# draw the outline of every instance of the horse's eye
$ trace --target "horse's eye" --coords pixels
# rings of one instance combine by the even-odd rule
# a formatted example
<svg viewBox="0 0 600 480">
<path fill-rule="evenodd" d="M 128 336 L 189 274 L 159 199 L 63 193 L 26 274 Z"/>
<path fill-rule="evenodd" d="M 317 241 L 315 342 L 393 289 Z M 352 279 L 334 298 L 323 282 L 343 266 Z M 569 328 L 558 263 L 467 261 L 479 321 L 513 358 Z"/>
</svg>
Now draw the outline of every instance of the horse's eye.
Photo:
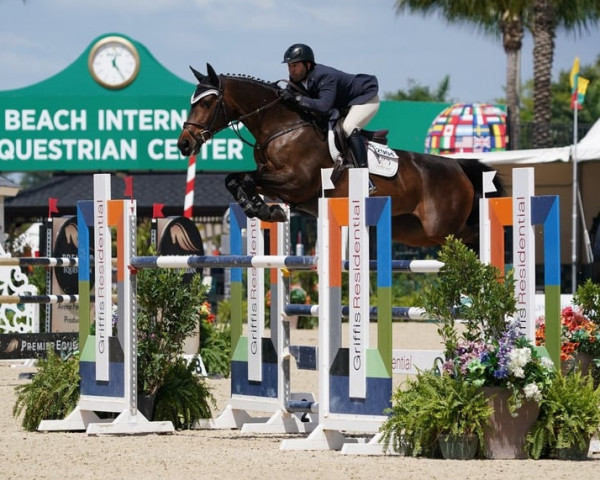
<svg viewBox="0 0 600 480">
<path fill-rule="evenodd" d="M 211 107 L 212 103 L 212 99 L 208 98 L 204 99 L 202 99 L 200 103 L 201 107 L 207 109 Z"/>
</svg>

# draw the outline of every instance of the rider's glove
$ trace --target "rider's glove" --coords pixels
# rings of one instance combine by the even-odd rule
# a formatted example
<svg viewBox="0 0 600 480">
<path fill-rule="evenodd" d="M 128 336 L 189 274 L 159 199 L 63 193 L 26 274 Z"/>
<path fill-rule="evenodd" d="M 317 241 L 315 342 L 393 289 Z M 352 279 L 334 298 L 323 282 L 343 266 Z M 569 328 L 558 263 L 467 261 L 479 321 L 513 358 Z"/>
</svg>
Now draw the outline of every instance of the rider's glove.
<svg viewBox="0 0 600 480">
<path fill-rule="evenodd" d="M 284 102 L 297 103 L 299 99 L 299 95 L 297 96 L 291 91 L 287 89 L 281 89 L 278 91 L 278 95 Z"/>
</svg>

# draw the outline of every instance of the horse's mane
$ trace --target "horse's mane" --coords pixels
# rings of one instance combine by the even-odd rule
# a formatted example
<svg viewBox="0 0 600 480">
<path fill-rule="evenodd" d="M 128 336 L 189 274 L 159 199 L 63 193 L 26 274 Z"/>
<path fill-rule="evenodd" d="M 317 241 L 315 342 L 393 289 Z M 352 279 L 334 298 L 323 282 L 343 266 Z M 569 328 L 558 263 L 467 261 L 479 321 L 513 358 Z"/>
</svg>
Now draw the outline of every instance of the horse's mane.
<svg viewBox="0 0 600 480">
<path fill-rule="evenodd" d="M 232 74 L 226 73 L 228 74 L 221 75 L 225 78 L 228 78 L 234 80 L 239 80 L 252 83 L 269 88 L 275 90 L 277 89 L 277 82 L 271 82 L 258 78 L 249 75 L 241 74 Z"/>
</svg>

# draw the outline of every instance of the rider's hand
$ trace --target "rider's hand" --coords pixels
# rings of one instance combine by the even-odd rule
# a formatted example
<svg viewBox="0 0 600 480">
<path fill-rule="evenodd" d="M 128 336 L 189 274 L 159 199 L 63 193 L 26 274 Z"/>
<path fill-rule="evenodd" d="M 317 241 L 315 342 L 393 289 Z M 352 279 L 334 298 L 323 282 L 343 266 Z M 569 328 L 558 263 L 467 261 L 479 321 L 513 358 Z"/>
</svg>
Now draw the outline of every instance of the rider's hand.
<svg viewBox="0 0 600 480">
<path fill-rule="evenodd" d="M 287 89 L 281 89 L 278 91 L 278 95 L 284 102 L 297 103 L 298 100 L 296 96 L 293 92 Z"/>
</svg>

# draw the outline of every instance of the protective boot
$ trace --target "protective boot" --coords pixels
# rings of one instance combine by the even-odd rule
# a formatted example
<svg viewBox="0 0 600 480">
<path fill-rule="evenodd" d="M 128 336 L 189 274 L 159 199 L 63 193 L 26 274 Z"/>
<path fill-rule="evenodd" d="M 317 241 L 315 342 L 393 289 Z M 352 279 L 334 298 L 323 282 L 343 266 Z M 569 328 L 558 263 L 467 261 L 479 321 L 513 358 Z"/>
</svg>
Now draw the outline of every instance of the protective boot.
<svg viewBox="0 0 600 480">
<path fill-rule="evenodd" d="M 348 143 L 356 164 L 360 168 L 368 168 L 368 161 L 367 150 L 362 136 L 360 133 L 359 129 L 355 129 L 348 138 Z M 376 188 L 369 177 L 369 193 L 372 194 L 376 192 Z"/>
</svg>

